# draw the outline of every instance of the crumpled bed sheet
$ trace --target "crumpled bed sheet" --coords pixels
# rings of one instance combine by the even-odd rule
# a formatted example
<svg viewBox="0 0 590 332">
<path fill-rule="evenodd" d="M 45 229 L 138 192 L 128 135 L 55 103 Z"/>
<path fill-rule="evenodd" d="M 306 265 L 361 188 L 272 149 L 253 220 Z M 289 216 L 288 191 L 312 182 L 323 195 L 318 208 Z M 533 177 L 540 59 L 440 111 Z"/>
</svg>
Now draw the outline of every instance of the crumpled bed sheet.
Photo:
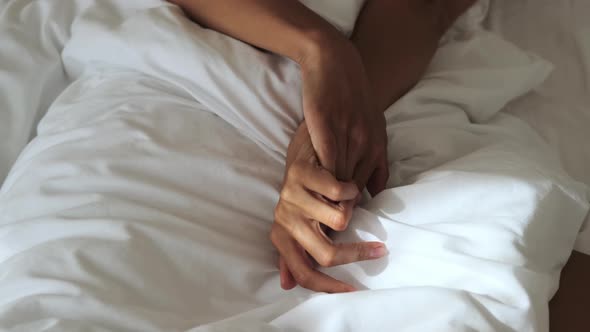
<svg viewBox="0 0 590 332">
<path fill-rule="evenodd" d="M 586 144 L 590 139 L 590 65 L 590 22 L 587 18 L 590 14 L 590 2 L 584 0 L 568 1 L 538 0 L 496 0 L 491 2 L 490 11 L 485 23 L 486 27 L 525 49 L 535 52 L 551 62 L 555 68 L 548 79 L 532 93 L 517 99 L 503 110 L 525 121 L 535 129 L 560 157 L 566 170 L 573 178 L 590 186 L 590 150 Z M 590 216 L 588 216 L 584 230 L 578 237 L 576 250 L 590 255 Z"/>
</svg>

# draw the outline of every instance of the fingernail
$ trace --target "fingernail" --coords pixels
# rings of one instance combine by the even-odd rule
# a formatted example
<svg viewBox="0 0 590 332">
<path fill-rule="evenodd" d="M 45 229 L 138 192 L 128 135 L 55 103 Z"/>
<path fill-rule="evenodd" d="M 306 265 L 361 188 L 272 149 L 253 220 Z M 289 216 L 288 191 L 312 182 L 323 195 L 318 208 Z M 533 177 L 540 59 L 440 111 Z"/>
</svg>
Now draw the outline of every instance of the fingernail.
<svg viewBox="0 0 590 332">
<path fill-rule="evenodd" d="M 389 253 L 386 247 L 384 246 L 380 246 L 378 247 L 372 248 L 369 253 L 369 257 L 373 259 L 380 258 L 388 254 Z"/>
<path fill-rule="evenodd" d="M 357 289 L 351 286 L 349 287 L 347 287 L 346 292 L 356 292 L 357 290 Z"/>
</svg>

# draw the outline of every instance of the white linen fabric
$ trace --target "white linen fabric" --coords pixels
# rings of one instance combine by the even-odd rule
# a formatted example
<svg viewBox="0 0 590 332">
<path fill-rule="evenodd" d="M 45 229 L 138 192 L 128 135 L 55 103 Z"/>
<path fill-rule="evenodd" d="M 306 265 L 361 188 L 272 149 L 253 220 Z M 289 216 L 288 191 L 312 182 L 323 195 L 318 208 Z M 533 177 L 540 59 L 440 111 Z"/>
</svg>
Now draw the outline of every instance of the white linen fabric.
<svg viewBox="0 0 590 332">
<path fill-rule="evenodd" d="M 349 36 L 352 32 L 357 18 L 361 9 L 365 2 L 365 0 L 301 0 L 299 1 L 328 21 L 345 35 Z"/>
<path fill-rule="evenodd" d="M 35 134 L 35 127 L 53 101 L 67 86 L 71 81 L 64 71 L 61 56 L 65 43 L 69 40 L 72 25 L 79 17 L 95 1 L 85 0 L 65 0 L 58 3 L 48 0 L 37 1 L 23 0 L 1 0 L 0 5 L 0 34 L 1 38 L 0 51 L 0 106 L 0 184 L 4 180 L 14 162 L 24 147 Z M 161 5 L 162 1 L 154 0 L 141 1 L 125 1 L 115 4 L 111 3 L 105 4 L 112 6 L 114 12 L 143 9 L 149 6 Z"/>
<path fill-rule="evenodd" d="M 518 45 L 539 54 L 550 61 L 555 65 L 555 70 L 546 82 L 532 93 L 511 103 L 505 110 L 530 124 L 559 155 L 567 172 L 576 179 L 590 186 L 590 150 L 586 144 L 590 139 L 590 62 L 590 22 L 587 18 L 590 14 L 590 2 L 581 0 L 573 1 L 531 0 L 522 1 L 496 0 L 491 3 L 490 12 L 486 24 L 489 29 L 507 38 Z M 590 215 L 586 222 L 585 231 L 580 234 L 576 249 L 590 255 Z"/>
<path fill-rule="evenodd" d="M 300 288 L 290 292 L 280 291 L 274 253 L 267 237 L 283 173 L 286 145 L 302 117 L 297 67 L 292 63 L 188 22 L 177 8 L 159 1 L 60 1 L 8 1 L 2 12 L 22 19 L 70 7 L 72 11 L 57 29 L 67 36 L 59 59 L 72 83 L 57 99 L 39 125 L 38 134 L 21 155 L 0 190 L 0 328 L 11 331 L 340 331 L 344 330 L 463 331 L 548 331 L 547 303 L 558 287 L 559 273 L 568 258 L 588 208 L 587 187 L 568 177 L 543 141 L 525 123 L 498 111 L 509 102 L 539 85 L 549 73 L 551 66 L 476 26 L 460 29 L 443 43 L 426 76 L 416 88 L 386 112 L 392 176 L 386 190 L 356 210 L 350 230 L 336 235 L 335 241 L 379 240 L 386 242 L 391 253 L 384 259 L 323 270 L 364 290 L 341 295 L 313 294 Z"/>
</svg>

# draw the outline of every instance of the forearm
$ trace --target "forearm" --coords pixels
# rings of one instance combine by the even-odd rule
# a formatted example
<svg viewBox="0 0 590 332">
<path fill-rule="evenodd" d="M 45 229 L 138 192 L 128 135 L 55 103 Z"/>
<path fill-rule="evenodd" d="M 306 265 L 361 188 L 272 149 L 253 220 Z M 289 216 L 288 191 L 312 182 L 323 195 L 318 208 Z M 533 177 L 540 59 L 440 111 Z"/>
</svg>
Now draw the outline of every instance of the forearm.
<svg viewBox="0 0 590 332">
<path fill-rule="evenodd" d="M 200 24 L 255 46 L 289 58 L 299 63 L 304 62 L 309 55 L 320 52 L 320 46 L 335 40 L 344 39 L 334 27 L 318 15 L 296 0 L 167 0 L 178 5 L 194 20 Z"/>
<path fill-rule="evenodd" d="M 371 85 L 374 98 L 376 98 L 379 109 L 383 110 L 396 101 L 419 81 L 435 53 L 440 39 L 453 22 L 475 2 L 475 0 L 368 0 L 358 20 L 352 39 L 361 54 Z"/>
</svg>

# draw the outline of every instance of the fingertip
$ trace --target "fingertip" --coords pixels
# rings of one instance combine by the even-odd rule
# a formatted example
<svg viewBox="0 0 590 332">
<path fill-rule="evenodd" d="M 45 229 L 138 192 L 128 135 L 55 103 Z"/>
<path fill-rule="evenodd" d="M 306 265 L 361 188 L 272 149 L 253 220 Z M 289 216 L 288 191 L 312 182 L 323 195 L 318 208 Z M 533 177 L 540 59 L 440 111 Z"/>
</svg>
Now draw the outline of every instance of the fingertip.
<svg viewBox="0 0 590 332">
<path fill-rule="evenodd" d="M 287 281 L 281 280 L 281 287 L 282 289 L 287 291 L 293 289 L 297 285 L 296 283 Z"/>
<path fill-rule="evenodd" d="M 348 286 L 346 287 L 344 293 L 349 293 L 356 292 L 359 290 L 354 287 L 350 285 L 346 285 Z"/>
<path fill-rule="evenodd" d="M 378 195 L 378 194 L 384 190 L 377 186 L 372 184 L 368 184 L 367 186 L 367 190 L 371 196 L 372 197 L 374 197 Z"/>
<path fill-rule="evenodd" d="M 357 203 L 356 199 L 354 200 L 350 200 L 344 201 L 339 203 L 342 209 L 347 213 L 353 214 L 352 213 L 352 212 Z M 351 217 L 350 215 L 349 217 Z"/>
<path fill-rule="evenodd" d="M 349 200 L 355 199 L 360 193 L 360 191 L 356 183 L 357 182 L 351 181 L 353 182 L 347 182 L 345 183 L 346 193 L 346 197 Z"/>
<path fill-rule="evenodd" d="M 348 293 L 357 291 L 357 288 L 343 281 L 337 280 L 336 279 L 337 284 L 334 284 L 334 289 L 333 293 Z"/>
<path fill-rule="evenodd" d="M 297 285 L 297 283 L 290 271 L 287 271 L 287 278 L 285 278 L 285 289 L 288 290 L 295 288 Z"/>
<path fill-rule="evenodd" d="M 325 291 L 330 294 L 349 293 L 358 291 L 358 289 L 353 286 L 348 284 L 341 281 L 336 281 L 336 283 L 329 290 Z"/>
<path fill-rule="evenodd" d="M 379 242 L 372 244 L 368 252 L 368 258 L 371 259 L 378 259 L 388 255 L 389 251 L 384 243 L 380 243 Z"/>
<path fill-rule="evenodd" d="M 374 197 L 386 189 L 387 185 L 387 182 L 389 178 L 389 173 L 387 169 L 382 171 L 376 170 L 373 174 L 369 180 L 367 184 L 367 189 L 373 198 Z"/>
<path fill-rule="evenodd" d="M 297 285 L 295 281 L 284 260 L 281 258 L 279 261 L 280 283 L 282 289 L 287 290 L 291 290 Z"/>
</svg>

